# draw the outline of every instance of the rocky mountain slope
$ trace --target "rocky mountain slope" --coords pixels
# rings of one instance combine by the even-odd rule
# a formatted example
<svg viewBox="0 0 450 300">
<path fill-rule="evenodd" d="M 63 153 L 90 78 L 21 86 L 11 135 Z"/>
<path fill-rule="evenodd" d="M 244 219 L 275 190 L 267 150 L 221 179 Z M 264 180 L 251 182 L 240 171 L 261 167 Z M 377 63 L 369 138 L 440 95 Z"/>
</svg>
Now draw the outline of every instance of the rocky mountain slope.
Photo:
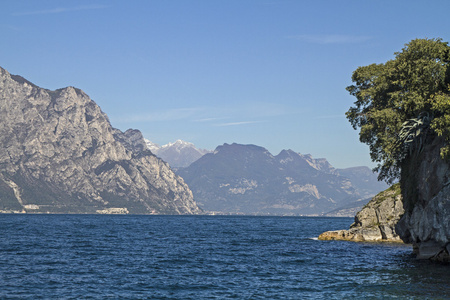
<svg viewBox="0 0 450 300">
<path fill-rule="evenodd" d="M 146 140 L 147 147 L 157 156 L 167 162 L 171 167 L 175 168 L 186 167 L 207 153 L 213 152 L 212 151 L 201 149 L 196 148 L 194 144 L 180 140 L 178 140 L 175 142 L 160 146 L 148 140 Z"/>
<path fill-rule="evenodd" d="M 53 91 L 43 89 L 19 76 L 11 75 L 0 67 L 0 211 L 67 213 L 135 213 L 192 214 L 200 211 L 193 199 L 192 193 L 181 177 L 175 175 L 168 165 L 153 155 L 147 148 L 140 131 L 130 130 L 124 133 L 112 127 L 107 117 L 96 104 L 81 90 L 69 87 Z"/>
<path fill-rule="evenodd" d="M 349 179 L 355 187 L 360 195 L 364 198 L 370 198 L 377 194 L 377 193 L 386 189 L 389 187 L 384 181 L 378 181 L 378 175 L 372 171 L 369 167 L 364 166 L 354 167 L 343 169 L 336 169 L 336 173 Z"/>
<path fill-rule="evenodd" d="M 367 196 L 368 192 L 367 186 L 360 190 L 348 177 L 343 176 L 324 159 L 314 159 L 309 155 L 303 155 L 290 150 L 284 150 L 274 157 L 266 148 L 253 145 L 225 144 L 216 148 L 214 152 L 203 156 L 188 167 L 178 170 L 178 174 L 182 176 L 190 187 L 199 206 L 206 210 L 224 213 L 259 214 L 284 215 L 319 215 Z M 382 189 L 372 192 L 373 195 Z"/>
<path fill-rule="evenodd" d="M 319 240 L 345 240 L 349 241 L 394 242 L 402 242 L 395 230 L 395 226 L 404 212 L 400 187 L 399 183 L 380 193 L 369 201 L 367 205 L 355 215 L 355 221 L 351 226 L 349 230 L 343 230 L 331 231 L 323 233 L 319 236 Z"/>
</svg>

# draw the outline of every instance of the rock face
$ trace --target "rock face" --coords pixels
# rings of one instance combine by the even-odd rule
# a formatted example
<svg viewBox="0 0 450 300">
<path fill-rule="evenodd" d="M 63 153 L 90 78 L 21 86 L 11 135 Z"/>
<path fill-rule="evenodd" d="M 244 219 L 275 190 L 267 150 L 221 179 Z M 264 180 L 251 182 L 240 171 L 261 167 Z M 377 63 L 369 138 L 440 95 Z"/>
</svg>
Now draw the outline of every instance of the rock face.
<svg viewBox="0 0 450 300">
<path fill-rule="evenodd" d="M 439 153 L 444 142 L 441 138 L 433 136 L 429 136 L 426 141 L 426 145 L 420 153 L 414 153 L 402 166 L 402 191 L 404 198 L 404 203 L 405 213 L 397 225 L 396 230 L 404 241 L 413 244 L 418 258 L 436 260 L 446 262 L 450 262 L 450 167 L 449 163 L 441 159 Z"/>
<path fill-rule="evenodd" d="M 216 148 L 214 152 L 205 155 L 188 167 L 177 171 L 190 186 L 199 205 L 206 210 L 221 213 L 271 215 L 319 215 L 349 203 L 365 197 L 360 195 L 357 188 L 347 177 L 339 175 L 337 171 L 324 159 L 314 159 L 309 155 L 303 155 L 290 150 L 284 150 L 274 157 L 266 148 L 253 145 L 225 144 Z"/>
<path fill-rule="evenodd" d="M 168 165 L 153 155 L 147 148 L 140 132 L 136 130 L 129 130 L 123 133 L 119 130 L 112 128 L 107 117 L 96 104 L 82 91 L 72 87 L 51 91 L 40 88 L 19 76 L 11 75 L 0 67 L 0 211 L 68 213 L 128 213 L 147 214 L 151 213 L 174 214 L 192 214 L 200 211 L 193 199 L 192 193 L 181 177 L 175 175 Z"/>
<path fill-rule="evenodd" d="M 380 242 L 402 242 L 395 230 L 395 226 L 404 212 L 401 193 L 399 183 L 374 197 L 363 209 L 356 214 L 355 221 L 351 226 L 349 230 L 343 230 L 331 231 L 323 233 L 319 236 L 319 240 L 336 240 Z"/>
</svg>

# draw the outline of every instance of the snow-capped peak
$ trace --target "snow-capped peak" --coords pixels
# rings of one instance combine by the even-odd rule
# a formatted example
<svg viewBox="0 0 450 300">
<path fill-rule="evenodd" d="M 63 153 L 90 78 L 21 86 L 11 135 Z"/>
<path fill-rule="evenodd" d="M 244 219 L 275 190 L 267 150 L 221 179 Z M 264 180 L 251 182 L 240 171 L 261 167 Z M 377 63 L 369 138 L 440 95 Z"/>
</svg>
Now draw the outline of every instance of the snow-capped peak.
<svg viewBox="0 0 450 300">
<path fill-rule="evenodd" d="M 173 143 L 169 143 L 165 145 L 164 145 L 160 148 L 164 149 L 172 147 L 179 148 L 190 147 L 195 148 L 194 144 L 192 143 L 181 140 L 177 140 Z"/>
<path fill-rule="evenodd" d="M 144 138 L 144 140 L 148 148 L 152 153 L 156 155 L 156 154 L 161 147 L 157 144 L 152 142 L 149 140 Z"/>
<path fill-rule="evenodd" d="M 186 167 L 199 158 L 205 154 L 211 152 L 211 151 L 196 148 L 194 144 L 186 141 L 180 140 L 160 146 L 147 140 L 146 141 L 147 147 L 157 156 L 169 163 L 173 167 Z"/>
</svg>

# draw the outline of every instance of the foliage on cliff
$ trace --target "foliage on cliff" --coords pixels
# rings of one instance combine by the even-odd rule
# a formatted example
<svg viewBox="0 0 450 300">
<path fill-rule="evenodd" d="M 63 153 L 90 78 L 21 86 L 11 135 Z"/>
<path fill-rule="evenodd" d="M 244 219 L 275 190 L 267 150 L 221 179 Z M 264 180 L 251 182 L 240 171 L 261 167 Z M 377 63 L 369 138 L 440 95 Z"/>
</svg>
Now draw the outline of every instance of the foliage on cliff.
<svg viewBox="0 0 450 300">
<path fill-rule="evenodd" d="M 346 87 L 350 94 L 356 97 L 355 106 L 350 108 L 346 114 L 354 129 L 360 128 L 360 141 L 369 145 L 372 160 L 378 164 L 376 169 L 379 173 L 379 178 L 391 182 L 399 177 L 401 163 L 411 152 L 411 148 L 419 147 L 426 133 L 430 131 L 445 138 L 450 142 L 450 47 L 440 39 L 415 39 L 405 45 L 401 52 L 396 52 L 394 59 L 381 64 L 373 64 L 357 68 L 352 75 L 353 85 Z M 449 144 L 441 149 L 442 157 L 449 156 L 450 148 Z"/>
</svg>

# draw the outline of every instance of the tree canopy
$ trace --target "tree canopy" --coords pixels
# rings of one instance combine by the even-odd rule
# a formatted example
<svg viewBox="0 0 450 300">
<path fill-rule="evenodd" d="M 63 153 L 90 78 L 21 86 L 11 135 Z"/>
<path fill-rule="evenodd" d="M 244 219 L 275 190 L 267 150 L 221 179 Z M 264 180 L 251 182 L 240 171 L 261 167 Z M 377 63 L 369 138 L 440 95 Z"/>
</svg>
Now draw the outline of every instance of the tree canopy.
<svg viewBox="0 0 450 300">
<path fill-rule="evenodd" d="M 369 145 L 371 159 L 378 164 L 376 169 L 379 173 L 379 178 L 391 182 L 399 177 L 402 161 L 409 156 L 408 151 L 417 146 L 419 140 L 423 138 L 423 133 L 430 131 L 436 134 L 444 136 L 449 143 L 450 139 L 450 47 L 440 39 L 415 39 L 405 45 L 401 52 L 394 53 L 395 58 L 381 64 L 373 64 L 357 68 L 352 75 L 352 80 L 354 84 L 345 88 L 357 99 L 352 107 L 345 114 L 355 130 L 360 128 L 360 141 Z M 450 146 L 446 146 L 441 149 L 441 157 L 450 157 Z"/>
</svg>

